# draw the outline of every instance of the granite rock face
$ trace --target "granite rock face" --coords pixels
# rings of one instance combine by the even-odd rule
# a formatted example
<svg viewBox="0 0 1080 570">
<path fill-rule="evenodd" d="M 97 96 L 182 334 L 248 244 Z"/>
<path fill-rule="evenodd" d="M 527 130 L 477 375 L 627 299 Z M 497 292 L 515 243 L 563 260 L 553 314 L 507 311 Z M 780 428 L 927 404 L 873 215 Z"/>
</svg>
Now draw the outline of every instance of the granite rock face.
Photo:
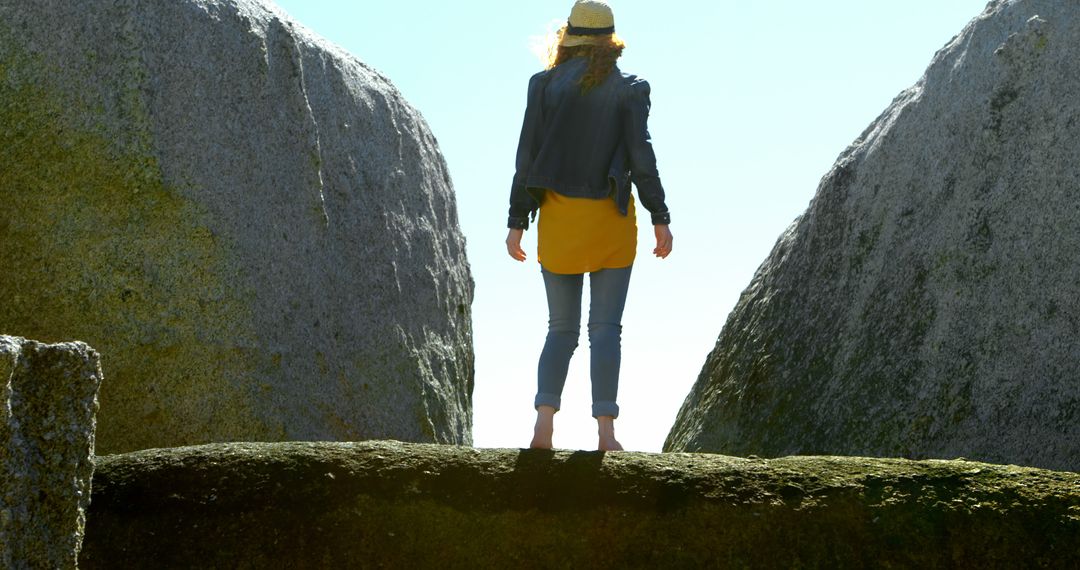
<svg viewBox="0 0 1080 570">
<path fill-rule="evenodd" d="M 919 83 L 902 93 L 841 156 L 822 181 L 807 210 L 782 235 L 729 316 L 665 443 L 665 450 L 709 451 L 739 455 L 830 454 L 951 458 L 958 457 L 1069 470 L 1080 470 L 1080 193 L 1080 4 L 1053 0 L 995 1 L 937 54 Z"/>
<path fill-rule="evenodd" d="M 0 0 L 0 244 L 0 328 L 41 339 L 80 338 L 102 351 L 108 383 L 102 388 L 97 447 L 105 452 L 218 441 L 393 438 L 413 441 L 470 443 L 473 373 L 471 321 L 472 282 L 447 167 L 425 122 L 384 76 L 292 21 L 274 5 L 254 0 L 96 0 L 87 2 Z"/>
<path fill-rule="evenodd" d="M 370 567 L 407 568 L 816 568 L 1073 567 L 1080 562 L 1080 474 L 959 461 L 810 457 L 757 460 L 702 454 L 615 453 L 501 449 L 370 441 L 358 443 L 217 444 L 98 457 L 82 568 L 347 568 Z"/>
<path fill-rule="evenodd" d="M 102 379 L 98 354 L 83 343 L 45 344 L 14 337 L 0 336 L 0 567 L 8 569 L 55 568 L 74 569 L 83 540 L 86 512 L 91 496 L 97 395 Z"/>
</svg>

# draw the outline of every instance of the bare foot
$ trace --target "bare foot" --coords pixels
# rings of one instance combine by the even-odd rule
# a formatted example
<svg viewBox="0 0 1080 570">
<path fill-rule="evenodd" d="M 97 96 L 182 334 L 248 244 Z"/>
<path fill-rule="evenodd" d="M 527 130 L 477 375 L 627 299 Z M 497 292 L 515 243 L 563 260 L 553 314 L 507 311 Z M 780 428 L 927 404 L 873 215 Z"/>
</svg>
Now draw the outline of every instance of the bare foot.
<svg viewBox="0 0 1080 570">
<path fill-rule="evenodd" d="M 539 432 L 534 433 L 534 436 L 530 444 L 530 448 L 535 449 L 552 449 L 552 432 L 549 430 L 546 435 Z"/>
<path fill-rule="evenodd" d="M 614 416 L 597 416 L 599 441 L 598 444 L 598 450 L 603 451 L 622 451 L 624 447 L 615 439 L 614 432 Z"/>
<path fill-rule="evenodd" d="M 555 410 L 549 406 L 539 406 L 536 422 L 534 428 L 534 436 L 530 444 L 530 448 L 537 449 L 552 449 L 553 417 Z"/>
<path fill-rule="evenodd" d="M 599 439 L 598 450 L 603 451 L 623 451 L 623 448 L 619 442 L 612 436 L 607 437 L 601 436 Z"/>
</svg>

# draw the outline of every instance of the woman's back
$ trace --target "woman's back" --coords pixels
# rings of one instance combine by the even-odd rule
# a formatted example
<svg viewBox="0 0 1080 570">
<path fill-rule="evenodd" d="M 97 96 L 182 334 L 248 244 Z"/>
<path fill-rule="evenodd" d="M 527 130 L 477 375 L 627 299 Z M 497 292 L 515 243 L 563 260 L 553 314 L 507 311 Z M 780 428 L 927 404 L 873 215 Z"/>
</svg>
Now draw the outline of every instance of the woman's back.
<svg viewBox="0 0 1080 570">
<path fill-rule="evenodd" d="M 560 31 L 549 68 L 530 78 L 526 111 L 518 147 L 515 176 L 511 189 L 507 249 L 512 259 L 526 261 L 520 238 L 529 224 L 529 215 L 541 209 L 538 246 L 549 311 L 548 334 L 538 365 L 535 407 L 538 415 L 531 447 L 550 448 L 554 413 L 559 409 L 570 358 L 578 344 L 584 274 L 589 273 L 590 291 L 589 315 L 590 373 L 592 381 L 592 415 L 598 420 L 598 450 L 621 450 L 612 425 L 620 410 L 616 402 L 621 358 L 621 321 L 636 249 L 637 229 L 630 187 L 631 179 L 637 187 L 642 204 L 651 211 L 657 240 L 656 257 L 665 258 L 672 248 L 668 214 L 646 125 L 649 109 L 649 86 L 644 80 L 620 72 L 615 64 L 625 45 L 614 34 L 614 19 L 610 7 L 601 0 L 577 0 L 565 27 Z"/>
</svg>

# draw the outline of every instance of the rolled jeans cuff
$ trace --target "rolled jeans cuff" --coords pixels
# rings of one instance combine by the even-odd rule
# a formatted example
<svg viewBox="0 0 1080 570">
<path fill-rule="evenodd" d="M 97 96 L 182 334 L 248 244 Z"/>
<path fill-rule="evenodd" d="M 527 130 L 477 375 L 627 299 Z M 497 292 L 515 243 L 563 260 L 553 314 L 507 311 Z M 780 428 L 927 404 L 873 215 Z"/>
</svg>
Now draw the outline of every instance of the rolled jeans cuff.
<svg viewBox="0 0 1080 570">
<path fill-rule="evenodd" d="M 556 395 L 543 393 L 537 393 L 534 402 L 534 408 L 537 408 L 542 405 L 552 406 L 557 412 L 561 407 L 561 397 Z"/>
<path fill-rule="evenodd" d="M 613 401 L 597 401 L 592 404 L 592 417 L 609 416 L 617 418 L 619 414 L 619 406 Z"/>
</svg>

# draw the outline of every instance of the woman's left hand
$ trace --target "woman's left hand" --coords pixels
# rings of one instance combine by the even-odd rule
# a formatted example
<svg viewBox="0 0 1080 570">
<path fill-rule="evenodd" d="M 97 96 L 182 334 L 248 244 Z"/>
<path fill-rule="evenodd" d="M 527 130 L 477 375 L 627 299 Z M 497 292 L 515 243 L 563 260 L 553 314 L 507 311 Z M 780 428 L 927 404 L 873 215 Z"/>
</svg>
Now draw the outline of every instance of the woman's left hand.
<svg viewBox="0 0 1080 570">
<path fill-rule="evenodd" d="M 506 244 L 509 255 L 516 260 L 524 262 L 526 258 L 526 255 L 520 244 L 524 230 L 520 229 L 510 229 L 506 240 Z"/>
</svg>

